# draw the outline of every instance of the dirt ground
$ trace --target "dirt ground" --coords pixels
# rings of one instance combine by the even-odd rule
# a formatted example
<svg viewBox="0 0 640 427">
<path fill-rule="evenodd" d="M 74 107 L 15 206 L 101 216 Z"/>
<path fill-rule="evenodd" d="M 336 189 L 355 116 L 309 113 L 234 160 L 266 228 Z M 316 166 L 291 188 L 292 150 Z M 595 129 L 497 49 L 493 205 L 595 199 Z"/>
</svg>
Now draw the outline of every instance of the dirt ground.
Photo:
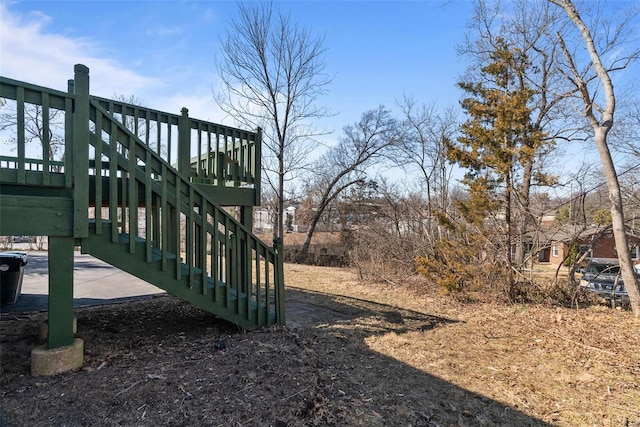
<svg viewBox="0 0 640 427">
<path fill-rule="evenodd" d="M 0 426 L 301 426 L 324 425 L 349 426 L 640 426 L 640 323 L 627 311 L 598 307 L 583 309 L 487 304 L 460 304 L 429 291 L 416 295 L 402 287 L 358 284 L 353 273 L 346 269 L 286 265 L 288 326 L 245 332 L 173 297 L 163 296 L 133 302 L 77 309 L 78 335 L 85 343 L 85 365 L 81 371 L 49 377 L 30 377 L 30 350 L 37 345 L 37 327 L 46 317 L 46 313 L 3 316 L 0 322 L 0 349 L 2 374 L 0 380 Z"/>
</svg>

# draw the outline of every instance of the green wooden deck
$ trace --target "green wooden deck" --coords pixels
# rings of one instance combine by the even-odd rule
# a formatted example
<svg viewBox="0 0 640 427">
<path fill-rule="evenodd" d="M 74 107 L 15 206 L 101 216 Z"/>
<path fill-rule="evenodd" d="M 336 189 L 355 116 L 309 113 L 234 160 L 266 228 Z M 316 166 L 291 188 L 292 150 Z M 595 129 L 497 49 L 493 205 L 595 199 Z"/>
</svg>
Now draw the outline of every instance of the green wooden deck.
<svg viewBox="0 0 640 427">
<path fill-rule="evenodd" d="M 69 345 L 73 339 L 73 251 L 75 247 L 234 323 L 248 329 L 285 322 L 284 289 L 281 242 L 268 246 L 252 234 L 252 210 L 260 201 L 261 132 L 246 131 L 190 118 L 186 107 L 177 115 L 89 95 L 89 69 L 78 64 L 65 92 L 0 77 L 0 97 L 4 99 L 3 112 L 15 122 L 3 130 L 0 157 L 0 235 L 49 235 L 50 266 L 49 277 L 49 349 Z M 227 206 L 239 206 L 239 219 L 227 213 Z M 35 122 L 40 130 L 36 139 L 31 131 Z"/>
</svg>

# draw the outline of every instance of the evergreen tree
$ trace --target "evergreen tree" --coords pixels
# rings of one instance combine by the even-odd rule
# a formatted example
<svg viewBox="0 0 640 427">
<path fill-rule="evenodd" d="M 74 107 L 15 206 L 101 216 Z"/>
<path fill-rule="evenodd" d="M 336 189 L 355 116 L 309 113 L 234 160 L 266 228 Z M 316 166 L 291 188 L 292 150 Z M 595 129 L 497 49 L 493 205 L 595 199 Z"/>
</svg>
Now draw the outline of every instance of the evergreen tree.
<svg viewBox="0 0 640 427">
<path fill-rule="evenodd" d="M 469 189 L 469 198 L 459 203 L 460 212 L 468 222 L 478 225 L 491 213 L 502 207 L 506 226 L 506 237 L 504 244 L 505 261 L 510 270 L 513 223 L 512 216 L 512 202 L 519 172 L 533 163 L 541 148 L 550 142 L 544 140 L 544 134 L 532 123 L 530 103 L 535 92 L 527 86 L 525 78 L 529 65 L 526 55 L 503 40 L 498 40 L 497 47 L 491 55 L 491 61 L 480 70 L 480 74 L 475 81 L 465 81 L 457 84 L 467 94 L 460 104 L 469 118 L 461 127 L 461 135 L 456 142 L 448 143 L 447 158 L 468 170 L 463 182 Z M 509 283 L 514 282 L 509 272 Z"/>
</svg>

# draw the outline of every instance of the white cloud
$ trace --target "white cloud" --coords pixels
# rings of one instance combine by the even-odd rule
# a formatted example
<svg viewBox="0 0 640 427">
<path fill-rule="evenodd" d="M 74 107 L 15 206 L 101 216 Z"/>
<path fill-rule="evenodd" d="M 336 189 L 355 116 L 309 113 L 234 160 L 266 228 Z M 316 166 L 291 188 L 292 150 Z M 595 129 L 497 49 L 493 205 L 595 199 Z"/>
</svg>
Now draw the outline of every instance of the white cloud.
<svg viewBox="0 0 640 427">
<path fill-rule="evenodd" d="M 196 57 L 172 56 L 172 61 L 167 62 L 166 58 L 156 59 L 162 52 L 140 50 L 128 63 L 117 59 L 111 49 L 117 49 L 107 41 L 83 37 L 72 37 L 53 31 L 53 18 L 41 12 L 18 13 L 5 3 L 0 3 L 0 75 L 22 81 L 63 91 L 67 90 L 67 81 L 74 78 L 74 64 L 83 64 L 90 68 L 90 90 L 92 95 L 111 98 L 115 95 L 136 96 L 144 106 L 174 114 L 180 114 L 181 108 L 188 107 L 190 117 L 235 127 L 234 120 L 221 110 L 215 102 L 213 92 L 218 80 L 212 58 L 200 54 Z M 157 66 L 162 66 L 161 77 L 149 77 L 136 70 L 158 71 Z M 208 20 L 216 16 L 211 9 L 207 9 L 205 15 Z M 178 27 L 165 29 L 168 35 Z"/>
<path fill-rule="evenodd" d="M 217 79 L 212 67 L 204 71 L 196 64 L 173 66 L 165 70 L 163 78 L 152 78 L 133 71 L 142 66 L 150 59 L 143 54 L 130 63 L 128 67 L 109 57 L 108 50 L 112 47 L 87 38 L 72 38 L 49 31 L 52 18 L 40 12 L 20 14 L 12 11 L 4 4 L 0 3 L 0 75 L 14 79 L 60 90 L 66 91 L 68 80 L 73 78 L 74 64 L 84 64 L 90 68 L 90 94 L 110 98 L 115 95 L 136 96 L 148 107 L 179 115 L 182 107 L 188 107 L 190 117 L 232 125 L 232 120 L 226 118 L 214 101 L 211 84 Z"/>
<path fill-rule="evenodd" d="M 9 10 L 5 4 L 0 3 L 0 74 L 7 77 L 65 91 L 68 80 L 73 78 L 73 68 L 75 64 L 83 64 L 90 68 L 91 94 L 111 97 L 115 92 L 125 94 L 143 92 L 161 84 L 158 80 L 141 75 L 127 68 L 113 59 L 101 56 L 105 51 L 97 42 L 86 38 L 71 38 L 45 31 L 52 18 L 40 12 L 34 12 L 22 15 Z"/>
</svg>

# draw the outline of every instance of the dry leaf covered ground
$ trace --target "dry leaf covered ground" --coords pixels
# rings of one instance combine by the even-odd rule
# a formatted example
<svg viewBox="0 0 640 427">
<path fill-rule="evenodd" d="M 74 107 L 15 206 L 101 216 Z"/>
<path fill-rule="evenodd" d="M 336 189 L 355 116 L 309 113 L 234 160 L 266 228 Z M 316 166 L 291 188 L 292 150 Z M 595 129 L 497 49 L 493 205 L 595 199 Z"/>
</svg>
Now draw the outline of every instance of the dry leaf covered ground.
<svg viewBox="0 0 640 427">
<path fill-rule="evenodd" d="M 29 352 L 37 343 L 36 330 L 46 313 L 3 316 L 0 325 L 1 342 L 0 425 L 14 426 L 142 426 L 146 425 L 287 426 L 325 425 L 360 426 L 525 426 L 548 425 L 575 426 L 632 426 L 640 421 L 640 324 L 629 312 L 596 307 L 578 310 L 547 307 L 482 304 L 463 305 L 427 292 L 417 295 L 401 287 L 360 284 L 349 270 L 286 264 L 288 326 L 246 333 L 169 295 L 120 304 L 77 309 L 78 335 L 85 343 L 85 367 L 81 371 L 50 377 L 29 376 Z"/>
</svg>

